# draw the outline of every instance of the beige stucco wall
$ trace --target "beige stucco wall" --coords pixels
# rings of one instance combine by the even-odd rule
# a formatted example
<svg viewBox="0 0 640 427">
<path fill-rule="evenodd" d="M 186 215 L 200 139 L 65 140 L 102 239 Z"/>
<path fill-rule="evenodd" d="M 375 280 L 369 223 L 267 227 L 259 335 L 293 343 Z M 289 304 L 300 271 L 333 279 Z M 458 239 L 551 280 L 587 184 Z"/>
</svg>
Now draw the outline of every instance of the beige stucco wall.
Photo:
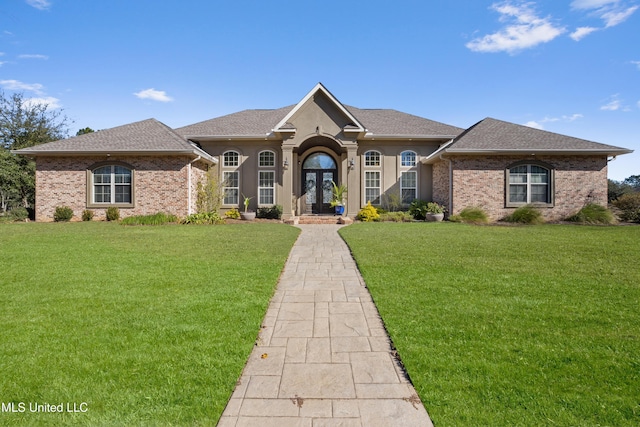
<svg viewBox="0 0 640 427">
<path fill-rule="evenodd" d="M 132 166 L 134 170 L 134 208 L 120 207 L 120 214 L 122 218 L 135 215 L 145 215 L 160 212 L 172 213 L 182 218 L 188 214 L 188 185 L 189 179 L 188 174 L 190 158 L 186 156 L 143 156 L 139 157 L 119 156 L 79 156 L 75 157 L 37 157 L 36 162 L 36 221 L 52 221 L 56 206 L 68 206 L 74 211 L 74 220 L 80 220 L 83 210 L 87 209 L 87 169 L 96 163 L 105 161 L 122 162 Z M 104 208 L 89 208 L 95 212 L 94 218 L 98 220 L 105 218 L 106 207 Z M 196 172 L 192 181 L 192 206 L 195 206 L 194 188 L 197 177 L 202 172 Z M 204 164 L 197 166 L 191 170 L 205 170 Z"/>
<path fill-rule="evenodd" d="M 561 220 L 574 213 L 590 202 L 607 206 L 607 156 L 545 156 L 527 157 L 505 156 L 477 156 L 471 157 L 457 156 L 452 158 L 453 188 L 453 214 L 457 214 L 464 208 L 470 206 L 479 206 L 486 210 L 492 220 L 498 220 L 512 213 L 516 208 L 505 208 L 505 170 L 512 163 L 523 160 L 537 160 L 551 165 L 554 169 L 555 182 L 554 187 L 554 206 L 540 208 L 546 220 Z M 437 180 L 434 186 L 435 199 L 446 200 L 448 180 L 441 177 L 449 174 L 447 161 L 440 161 L 435 166 Z"/>
</svg>

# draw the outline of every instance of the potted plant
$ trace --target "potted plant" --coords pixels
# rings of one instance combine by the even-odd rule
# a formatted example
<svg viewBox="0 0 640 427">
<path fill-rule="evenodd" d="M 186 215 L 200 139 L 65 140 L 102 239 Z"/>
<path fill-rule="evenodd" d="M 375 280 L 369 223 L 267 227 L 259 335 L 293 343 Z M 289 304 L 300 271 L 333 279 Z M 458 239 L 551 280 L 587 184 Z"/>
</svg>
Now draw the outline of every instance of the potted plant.
<svg viewBox="0 0 640 427">
<path fill-rule="evenodd" d="M 435 202 L 429 202 L 424 209 L 425 215 L 425 220 L 432 222 L 438 222 L 444 220 L 445 207 Z"/>
<path fill-rule="evenodd" d="M 339 215 L 343 215 L 345 210 L 344 206 L 347 190 L 347 186 L 343 184 L 338 185 L 333 181 L 331 181 L 333 187 L 332 194 L 332 199 L 330 203 L 330 206 L 335 208 L 335 214 Z"/>
<path fill-rule="evenodd" d="M 243 203 L 244 205 L 244 210 L 240 215 L 242 220 L 250 220 L 248 221 L 254 220 L 256 216 L 256 212 L 250 211 L 248 209 L 251 197 L 247 197 L 243 195 L 242 195 L 244 199 Z"/>
</svg>

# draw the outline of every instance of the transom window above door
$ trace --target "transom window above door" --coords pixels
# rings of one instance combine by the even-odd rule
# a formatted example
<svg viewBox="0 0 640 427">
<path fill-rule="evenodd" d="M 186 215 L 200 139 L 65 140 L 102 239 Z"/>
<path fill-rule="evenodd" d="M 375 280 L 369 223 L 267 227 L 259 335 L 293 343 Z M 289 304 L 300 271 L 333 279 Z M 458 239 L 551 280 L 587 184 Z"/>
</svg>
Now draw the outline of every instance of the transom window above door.
<svg viewBox="0 0 640 427">
<path fill-rule="evenodd" d="M 306 158 L 303 164 L 303 169 L 337 169 L 336 163 L 333 158 L 329 155 L 325 153 L 314 153 Z"/>
</svg>

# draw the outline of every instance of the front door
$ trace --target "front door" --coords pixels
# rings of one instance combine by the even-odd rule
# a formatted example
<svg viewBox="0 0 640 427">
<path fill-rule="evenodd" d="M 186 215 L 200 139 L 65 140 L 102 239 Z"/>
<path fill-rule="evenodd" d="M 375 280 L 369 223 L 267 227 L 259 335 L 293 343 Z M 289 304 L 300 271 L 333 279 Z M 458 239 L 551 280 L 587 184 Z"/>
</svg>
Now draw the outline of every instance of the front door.
<svg viewBox="0 0 640 427">
<path fill-rule="evenodd" d="M 332 181 L 337 183 L 337 169 L 336 164 L 332 157 L 325 153 L 316 153 L 311 155 L 304 161 L 303 166 L 302 175 L 303 181 L 302 185 L 305 192 L 306 213 L 319 214 L 327 214 L 333 211 L 330 205 L 332 197 Z"/>
</svg>

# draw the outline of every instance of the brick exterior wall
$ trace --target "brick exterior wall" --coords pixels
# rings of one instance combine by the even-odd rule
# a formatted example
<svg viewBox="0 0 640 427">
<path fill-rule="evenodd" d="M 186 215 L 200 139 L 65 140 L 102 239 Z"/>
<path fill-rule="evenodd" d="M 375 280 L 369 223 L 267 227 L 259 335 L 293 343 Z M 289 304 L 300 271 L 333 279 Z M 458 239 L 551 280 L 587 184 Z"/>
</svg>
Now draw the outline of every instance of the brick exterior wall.
<svg viewBox="0 0 640 427">
<path fill-rule="evenodd" d="M 134 208 L 120 208 L 121 217 L 152 214 L 159 212 L 164 212 L 183 217 L 188 214 L 188 174 L 190 158 L 186 156 L 142 156 L 138 157 L 118 156 L 105 157 L 103 156 L 51 157 L 37 157 L 36 162 L 36 202 L 35 213 L 37 221 L 52 221 L 55 208 L 63 205 L 68 206 L 74 211 L 74 220 L 80 220 L 83 210 L 87 209 L 87 169 L 96 163 L 106 161 L 121 162 L 131 165 L 134 170 Z M 201 162 L 196 162 L 192 168 L 191 193 L 192 191 L 191 203 L 194 212 L 196 199 L 195 192 L 197 181 L 207 167 Z M 106 208 L 88 208 L 94 211 L 96 220 L 105 219 Z"/>
<path fill-rule="evenodd" d="M 449 164 L 448 159 L 444 161 L 440 161 L 432 165 L 432 187 L 433 201 L 443 205 L 449 210 L 449 198 L 450 194 L 449 179 Z"/>
<path fill-rule="evenodd" d="M 505 171 L 508 166 L 518 161 L 534 159 L 551 165 L 554 169 L 555 180 L 554 191 L 554 207 L 540 208 L 546 219 L 552 221 L 563 219 L 577 211 L 589 202 L 607 205 L 607 156 L 545 156 L 527 157 L 505 156 L 458 156 L 453 158 L 453 214 L 457 214 L 467 206 L 478 206 L 483 208 L 494 221 L 511 214 L 516 208 L 505 208 Z M 448 161 L 444 160 L 434 164 L 434 200 L 447 200 L 449 195 L 448 182 Z"/>
</svg>

